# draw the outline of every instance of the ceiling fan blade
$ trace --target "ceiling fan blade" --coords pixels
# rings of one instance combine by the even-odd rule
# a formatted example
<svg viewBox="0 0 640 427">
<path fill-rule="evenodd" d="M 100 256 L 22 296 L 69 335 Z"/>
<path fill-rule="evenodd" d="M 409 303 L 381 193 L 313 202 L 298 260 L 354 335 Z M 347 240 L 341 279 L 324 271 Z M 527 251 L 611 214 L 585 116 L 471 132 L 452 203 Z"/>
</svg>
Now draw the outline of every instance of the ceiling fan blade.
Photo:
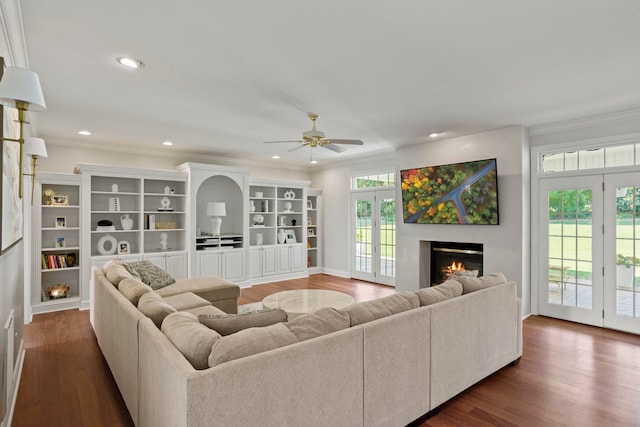
<svg viewBox="0 0 640 427">
<path fill-rule="evenodd" d="M 328 139 L 329 142 L 333 144 L 341 144 L 358 145 L 362 145 L 365 143 L 364 142 L 360 140 L 348 139 Z"/>
<path fill-rule="evenodd" d="M 325 144 L 327 145 L 322 145 L 322 147 L 328 149 L 337 153 L 341 153 L 345 151 L 345 148 L 336 145 L 330 144 Z"/>
<path fill-rule="evenodd" d="M 292 140 L 288 141 L 264 141 L 264 143 L 291 143 L 293 142 L 300 143 L 304 142 L 301 140 Z"/>
<path fill-rule="evenodd" d="M 309 144 L 301 144 L 287 151 L 290 152 L 303 148 L 307 145 Z"/>
</svg>

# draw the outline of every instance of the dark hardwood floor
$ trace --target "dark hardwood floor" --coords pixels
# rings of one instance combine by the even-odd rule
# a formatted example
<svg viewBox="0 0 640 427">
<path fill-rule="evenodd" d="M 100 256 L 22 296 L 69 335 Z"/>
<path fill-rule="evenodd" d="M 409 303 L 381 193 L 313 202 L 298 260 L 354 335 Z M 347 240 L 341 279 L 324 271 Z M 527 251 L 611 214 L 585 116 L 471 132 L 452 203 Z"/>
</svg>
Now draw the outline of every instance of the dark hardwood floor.
<svg viewBox="0 0 640 427">
<path fill-rule="evenodd" d="M 440 412 L 420 425 L 428 426 L 640 426 L 640 336 L 535 316 L 524 320 L 524 354 L 518 366 L 505 368 L 462 393 L 442 406 Z M 132 422 L 98 346 L 89 322 L 89 312 L 71 310 L 34 316 L 34 321 L 25 327 L 24 335 L 26 354 L 12 426 L 133 426 Z M 242 290 L 240 304 L 260 301 L 269 294 L 287 289 L 318 288 L 338 290 L 352 295 L 357 302 L 387 295 L 394 291 L 389 287 L 324 275 L 315 275 L 307 278 L 260 285 Z"/>
</svg>

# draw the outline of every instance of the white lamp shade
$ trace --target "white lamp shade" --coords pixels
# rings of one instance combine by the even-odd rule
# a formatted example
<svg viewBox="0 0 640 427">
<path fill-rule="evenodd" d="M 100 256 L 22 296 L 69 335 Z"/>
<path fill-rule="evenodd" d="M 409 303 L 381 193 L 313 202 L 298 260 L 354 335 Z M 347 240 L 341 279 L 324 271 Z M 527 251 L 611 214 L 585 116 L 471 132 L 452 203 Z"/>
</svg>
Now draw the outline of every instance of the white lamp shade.
<svg viewBox="0 0 640 427">
<path fill-rule="evenodd" d="M 29 155 L 37 156 L 41 158 L 47 158 L 48 156 L 44 139 L 40 138 L 32 137 L 28 137 L 30 138 L 26 138 L 24 148 L 24 154 Z"/>
<path fill-rule="evenodd" d="M 208 202 L 207 205 L 206 215 L 208 216 L 219 217 L 226 216 L 226 204 L 223 202 Z"/>
<path fill-rule="evenodd" d="M 16 101 L 22 101 L 28 103 L 28 110 L 37 111 L 42 111 L 46 109 L 46 106 L 38 77 L 36 73 L 27 69 L 18 67 L 7 67 L 0 82 L 0 104 L 16 108 Z"/>
</svg>

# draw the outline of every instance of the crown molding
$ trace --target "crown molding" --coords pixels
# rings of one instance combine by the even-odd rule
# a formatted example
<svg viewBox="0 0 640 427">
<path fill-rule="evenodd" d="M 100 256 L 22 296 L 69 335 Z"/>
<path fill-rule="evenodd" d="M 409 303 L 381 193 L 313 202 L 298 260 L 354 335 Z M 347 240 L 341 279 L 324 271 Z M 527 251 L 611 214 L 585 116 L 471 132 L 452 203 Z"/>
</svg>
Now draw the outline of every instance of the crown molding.
<svg viewBox="0 0 640 427">
<path fill-rule="evenodd" d="M 18 0 L 0 0 L 0 22 L 2 29 L 2 35 L 6 43 L 7 53 L 6 62 L 11 65 L 25 68 L 29 68 L 29 65 L 20 4 Z"/>
<path fill-rule="evenodd" d="M 635 121 L 640 121 L 640 109 L 635 109 L 626 111 L 619 112 L 597 116 L 546 124 L 532 126 L 528 128 L 530 136 L 539 136 L 560 133 L 588 128 L 601 126 L 624 122 Z"/>
</svg>

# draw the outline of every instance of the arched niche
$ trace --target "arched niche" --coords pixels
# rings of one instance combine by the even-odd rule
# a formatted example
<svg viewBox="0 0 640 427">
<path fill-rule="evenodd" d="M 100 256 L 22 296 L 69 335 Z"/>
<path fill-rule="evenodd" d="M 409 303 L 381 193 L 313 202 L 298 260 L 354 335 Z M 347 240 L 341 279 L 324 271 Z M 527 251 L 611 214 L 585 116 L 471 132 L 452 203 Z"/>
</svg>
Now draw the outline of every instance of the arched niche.
<svg viewBox="0 0 640 427">
<path fill-rule="evenodd" d="M 222 217 L 221 234 L 243 234 L 243 191 L 236 181 L 226 176 L 220 175 L 214 175 L 204 180 L 197 190 L 196 197 L 196 228 L 207 234 L 211 234 L 211 218 L 206 215 L 207 202 L 224 202 L 226 205 L 226 216 Z"/>
</svg>

